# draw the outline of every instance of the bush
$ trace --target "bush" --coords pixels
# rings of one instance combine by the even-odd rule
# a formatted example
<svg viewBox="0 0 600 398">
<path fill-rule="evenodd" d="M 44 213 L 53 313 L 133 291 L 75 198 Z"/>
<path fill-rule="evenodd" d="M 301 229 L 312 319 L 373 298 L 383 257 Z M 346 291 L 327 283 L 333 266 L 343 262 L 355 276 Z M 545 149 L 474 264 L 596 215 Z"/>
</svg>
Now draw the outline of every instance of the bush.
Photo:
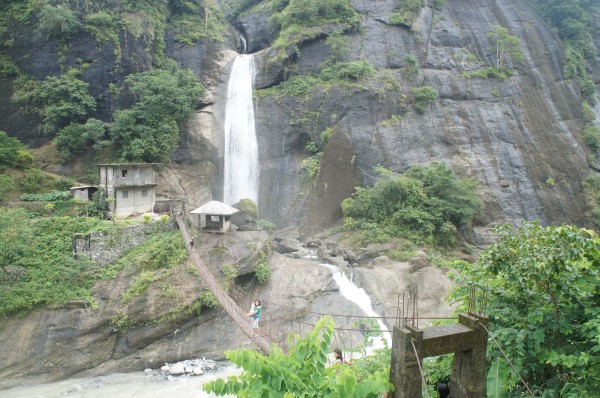
<svg viewBox="0 0 600 398">
<path fill-rule="evenodd" d="M 338 63 L 325 68 L 320 72 L 319 76 L 323 81 L 340 80 L 353 80 L 355 81 L 364 79 L 373 76 L 375 73 L 375 69 L 366 61 L 354 61 L 352 62 Z"/>
<path fill-rule="evenodd" d="M 600 151 L 600 128 L 592 124 L 588 124 L 584 126 L 582 133 L 585 142 L 589 147 L 595 151 Z"/>
<path fill-rule="evenodd" d="M 454 244 L 456 237 L 456 227 L 470 223 L 474 215 L 482 209 L 483 204 L 476 194 L 476 182 L 470 179 L 458 178 L 443 163 L 433 162 L 429 167 L 413 166 L 400 176 L 383 175 L 372 188 L 357 188 L 354 194 L 342 202 L 342 209 L 348 229 L 358 229 L 362 232 L 370 231 L 371 239 L 380 241 L 397 235 L 414 241 L 426 241 L 446 246 Z"/>
<path fill-rule="evenodd" d="M 415 107 L 419 113 L 424 113 L 427 109 L 438 97 L 437 91 L 430 86 L 424 86 L 420 87 L 416 87 L 410 88 L 410 92 L 414 98 Z"/>
<path fill-rule="evenodd" d="M 39 15 L 39 25 L 40 29 L 46 32 L 50 35 L 60 39 L 65 39 L 77 32 L 80 28 L 81 25 L 73 11 L 66 5 L 60 4 L 56 6 L 45 4 Z"/>
<path fill-rule="evenodd" d="M 481 68 L 476 70 L 472 72 L 467 72 L 462 75 L 468 79 L 477 77 L 480 78 L 490 78 L 496 79 L 499 81 L 504 81 L 509 78 L 513 76 L 513 71 L 506 67 L 500 67 L 499 69 L 489 66 L 491 67 Z"/>
<path fill-rule="evenodd" d="M 35 193 L 39 191 L 43 182 L 46 177 L 45 173 L 39 169 L 31 169 L 21 178 L 20 183 L 21 186 L 26 193 Z"/>
<path fill-rule="evenodd" d="M 0 131 L 0 170 L 7 168 L 13 168 L 19 166 L 19 160 L 20 152 L 24 149 L 24 145 L 16 138 L 9 136 L 5 131 Z"/>
<path fill-rule="evenodd" d="M 21 195 L 21 200 L 26 201 L 40 201 L 51 202 L 62 201 L 71 199 L 70 193 L 67 191 L 56 191 L 54 190 L 49 193 L 39 194 L 25 194 Z"/>
<path fill-rule="evenodd" d="M 10 193 L 14 188 L 15 184 L 14 179 L 12 176 L 4 174 L 0 174 L 0 203 L 4 201 L 8 198 Z"/>
</svg>

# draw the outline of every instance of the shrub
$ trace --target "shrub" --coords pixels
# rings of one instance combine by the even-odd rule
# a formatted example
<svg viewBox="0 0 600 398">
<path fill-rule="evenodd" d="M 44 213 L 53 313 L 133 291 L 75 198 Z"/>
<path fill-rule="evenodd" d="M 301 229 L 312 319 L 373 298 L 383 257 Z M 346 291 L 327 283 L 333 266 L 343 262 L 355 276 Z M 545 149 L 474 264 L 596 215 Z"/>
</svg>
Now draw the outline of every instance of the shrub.
<svg viewBox="0 0 600 398">
<path fill-rule="evenodd" d="M 61 4 L 54 6 L 50 4 L 45 4 L 39 15 L 39 27 L 50 35 L 61 39 L 65 39 L 78 31 L 81 25 L 74 12 L 65 5 Z"/>
<path fill-rule="evenodd" d="M 592 124 L 588 124 L 584 126 L 582 133 L 585 143 L 592 149 L 595 151 L 600 151 L 600 128 Z"/>
<path fill-rule="evenodd" d="M 424 113 L 431 104 L 438 98 L 438 94 L 436 90 L 430 86 L 423 86 L 421 87 L 416 87 L 410 88 L 410 92 L 414 98 L 415 107 L 419 113 Z"/>
<path fill-rule="evenodd" d="M 221 269 L 221 281 L 224 288 L 228 289 L 235 280 L 237 276 L 237 272 L 235 268 L 228 264 L 225 264 Z"/>
<path fill-rule="evenodd" d="M 46 176 L 44 172 L 39 169 L 31 169 L 20 179 L 20 184 L 24 191 L 28 193 L 35 193 L 39 191 L 44 180 Z"/>
<path fill-rule="evenodd" d="M 487 67 L 485 68 L 481 68 L 471 72 L 467 72 L 462 75 L 467 79 L 476 77 L 481 78 L 493 78 L 499 81 L 504 81 L 509 78 L 513 76 L 513 71 L 506 67 L 501 67 L 498 69 L 494 67 Z"/>
<path fill-rule="evenodd" d="M 266 283 L 270 277 L 272 272 L 270 267 L 269 267 L 268 263 L 260 263 L 256 266 L 255 270 L 255 274 L 259 283 L 262 284 Z"/>
<path fill-rule="evenodd" d="M 67 191 L 58 191 L 54 190 L 49 193 L 39 194 L 25 194 L 21 195 L 21 200 L 26 201 L 40 201 L 51 202 L 62 201 L 71 199 L 70 193 Z"/>
<path fill-rule="evenodd" d="M 276 226 L 272 221 L 264 219 L 261 219 L 257 220 L 257 226 L 262 230 L 271 232 L 276 230 Z"/>
<path fill-rule="evenodd" d="M 327 67 L 322 70 L 319 75 L 320 78 L 325 81 L 336 80 L 353 80 L 355 81 L 364 79 L 373 76 L 375 73 L 375 69 L 366 61 L 354 61 L 352 62 L 338 63 Z"/>
<path fill-rule="evenodd" d="M 14 179 L 12 176 L 5 174 L 0 174 L 0 203 L 6 200 L 8 197 L 10 193 L 14 188 L 15 184 Z"/>
<path fill-rule="evenodd" d="M 22 151 L 24 149 L 24 145 L 16 138 L 9 136 L 5 131 L 0 131 L 0 170 L 7 168 L 11 168 L 19 166 L 19 151 Z"/>
<path fill-rule="evenodd" d="M 476 181 L 458 177 L 442 163 L 434 162 L 429 166 L 413 166 L 400 176 L 383 175 L 372 188 L 357 188 L 354 194 L 342 202 L 342 210 L 346 220 L 346 228 L 370 231 L 372 236 L 381 239 L 399 236 L 415 241 L 425 240 L 442 245 L 449 246 L 453 244 L 456 236 L 456 227 L 468 224 L 476 213 L 482 209 L 483 204 L 476 194 Z"/>
</svg>

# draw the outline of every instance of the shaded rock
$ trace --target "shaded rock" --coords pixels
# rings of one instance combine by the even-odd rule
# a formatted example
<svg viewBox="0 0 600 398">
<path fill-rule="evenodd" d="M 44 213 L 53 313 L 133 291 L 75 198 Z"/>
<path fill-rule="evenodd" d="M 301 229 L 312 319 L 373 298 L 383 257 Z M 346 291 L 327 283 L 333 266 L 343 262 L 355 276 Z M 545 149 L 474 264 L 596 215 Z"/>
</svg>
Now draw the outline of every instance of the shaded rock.
<svg viewBox="0 0 600 398">
<path fill-rule="evenodd" d="M 276 243 L 274 249 L 278 252 L 283 254 L 286 253 L 296 252 L 301 250 L 303 246 L 298 240 L 289 238 L 285 238 L 280 240 L 276 240 Z"/>
<path fill-rule="evenodd" d="M 413 257 L 408 261 L 411 268 L 411 272 L 413 272 L 417 271 L 426 267 L 429 267 L 431 264 L 427 256 L 424 252 L 420 251 L 421 254 L 417 256 Z"/>
</svg>

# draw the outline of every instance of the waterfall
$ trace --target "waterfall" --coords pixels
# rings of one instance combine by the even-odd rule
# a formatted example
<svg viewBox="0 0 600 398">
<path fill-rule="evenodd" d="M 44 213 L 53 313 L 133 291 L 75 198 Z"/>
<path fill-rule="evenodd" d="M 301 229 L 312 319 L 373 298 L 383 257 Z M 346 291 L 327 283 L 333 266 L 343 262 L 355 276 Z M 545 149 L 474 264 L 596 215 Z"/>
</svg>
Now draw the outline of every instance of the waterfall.
<svg viewBox="0 0 600 398">
<path fill-rule="evenodd" d="M 371 300 L 368 294 L 361 288 L 357 286 L 337 267 L 331 264 L 321 263 L 321 265 L 331 270 L 332 272 L 333 278 L 338 285 L 340 294 L 348 300 L 355 303 L 367 316 L 379 318 L 379 315 L 373 310 Z M 371 338 L 371 343 L 368 352 L 383 347 L 385 341 L 388 347 L 392 347 L 391 337 L 388 329 L 381 319 L 377 319 L 377 323 L 379 327 L 383 332 L 381 337 Z"/>
<path fill-rule="evenodd" d="M 228 87 L 224 129 L 225 138 L 224 159 L 224 202 L 229 205 L 235 204 L 241 199 L 250 199 L 257 203 L 258 195 L 258 179 L 259 175 L 258 160 L 258 149 L 255 131 L 253 99 L 253 89 L 254 67 L 252 55 L 238 55 L 233 64 L 229 81 Z"/>
</svg>

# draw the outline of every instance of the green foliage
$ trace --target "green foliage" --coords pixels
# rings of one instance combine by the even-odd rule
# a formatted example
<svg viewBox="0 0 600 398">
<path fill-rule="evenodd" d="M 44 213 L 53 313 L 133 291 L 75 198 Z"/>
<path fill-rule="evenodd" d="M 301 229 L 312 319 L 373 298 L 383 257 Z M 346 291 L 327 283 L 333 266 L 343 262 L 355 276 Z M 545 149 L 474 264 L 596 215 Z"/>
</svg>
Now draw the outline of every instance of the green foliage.
<svg viewBox="0 0 600 398">
<path fill-rule="evenodd" d="M 107 209 L 107 204 L 106 195 L 104 190 L 97 190 L 92 196 L 92 200 L 86 204 L 86 213 L 91 216 L 96 217 L 100 219 L 104 219 L 104 216 Z"/>
<path fill-rule="evenodd" d="M 71 194 L 67 191 L 58 191 L 54 190 L 49 193 L 37 194 L 25 194 L 21 195 L 21 200 L 26 201 L 40 201 L 53 202 L 67 200 L 71 199 Z"/>
<path fill-rule="evenodd" d="M 328 36 L 325 43 L 329 48 L 330 53 L 328 61 L 331 64 L 335 64 L 344 61 L 348 55 L 350 50 L 349 45 L 350 45 L 348 37 L 344 36 L 342 31 L 335 31 Z"/>
<path fill-rule="evenodd" d="M 256 204 L 253 200 L 245 198 L 246 199 L 242 199 L 232 206 L 235 208 L 245 213 L 255 219 L 256 218 L 258 213 Z"/>
<path fill-rule="evenodd" d="M 271 232 L 275 231 L 276 230 L 276 226 L 272 221 L 265 219 L 261 219 L 257 220 L 257 225 L 260 230 Z"/>
<path fill-rule="evenodd" d="M 67 191 L 72 187 L 74 187 L 77 182 L 75 178 L 69 177 L 61 177 L 60 179 L 55 182 L 54 186 L 55 186 L 57 190 L 62 191 Z"/>
<path fill-rule="evenodd" d="M 179 70 L 173 65 L 170 69 L 158 69 L 128 76 L 126 82 L 130 91 L 136 97 L 136 102 L 131 108 L 119 111 L 115 115 L 115 120 L 109 133 L 116 143 L 123 146 L 122 158 L 129 161 L 141 162 L 161 162 L 167 160 L 177 145 L 180 131 L 178 124 L 184 121 L 194 109 L 197 97 L 203 93 L 203 87 L 190 70 Z"/>
<path fill-rule="evenodd" d="M 272 271 L 269 264 L 268 255 L 267 251 L 261 250 L 258 254 L 258 258 L 253 268 L 257 279 L 260 284 L 263 284 L 267 282 L 271 275 Z"/>
<path fill-rule="evenodd" d="M 588 124 L 583 127 L 582 133 L 585 143 L 593 150 L 597 152 L 600 150 L 600 128 L 592 124 Z"/>
<path fill-rule="evenodd" d="M 315 155 L 307 158 L 302 161 L 301 166 L 301 170 L 303 173 L 302 177 L 302 181 L 303 185 L 307 185 L 313 183 L 317 177 L 320 166 L 320 162 L 322 157 L 322 153 L 320 152 Z"/>
<path fill-rule="evenodd" d="M 554 187 L 555 185 L 555 180 L 552 178 L 548 178 L 546 181 L 546 185 L 550 187 Z"/>
<path fill-rule="evenodd" d="M 231 285 L 235 280 L 237 276 L 237 270 L 229 264 L 225 264 L 221 269 L 221 280 L 222 284 L 226 289 L 230 287 Z"/>
<path fill-rule="evenodd" d="M 86 261 L 73 259 L 71 238 L 74 233 L 85 233 L 100 225 L 100 221 L 95 219 L 61 217 L 29 219 L 26 210 L 0 210 L 0 242 L 3 246 L 0 253 L 11 278 L 4 279 L 0 278 L 0 316 L 6 316 L 14 312 L 26 310 L 45 304 L 64 304 L 71 300 L 81 300 L 92 301 L 91 292 L 92 280 L 89 265 Z"/>
<path fill-rule="evenodd" d="M 138 245 L 127 252 L 115 263 L 99 272 L 98 277 L 105 279 L 110 279 L 115 278 L 118 272 L 124 269 L 135 269 L 139 271 L 153 271 L 161 269 L 169 269 L 184 262 L 188 258 L 188 254 L 180 234 L 176 231 L 166 232 L 156 233 Z M 117 240 L 119 235 L 119 229 L 113 229 L 107 232 Z"/>
<path fill-rule="evenodd" d="M 428 391 L 431 397 L 437 396 L 437 385 L 441 383 L 449 383 L 453 359 L 453 355 L 449 354 L 433 357 L 428 357 L 423 359 L 422 370 L 423 368 L 423 375 L 425 379 L 425 383 L 428 387 Z"/>
<path fill-rule="evenodd" d="M 367 231 L 378 241 L 384 240 L 397 236 L 416 241 L 425 241 L 442 245 L 452 245 L 456 239 L 456 227 L 470 223 L 474 215 L 483 208 L 482 202 L 476 194 L 476 182 L 472 179 L 456 177 L 443 163 L 433 162 L 427 167 L 415 165 L 399 176 L 383 175 L 371 189 L 358 187 L 353 195 L 342 202 L 342 210 L 346 220 L 346 228 Z"/>
<path fill-rule="evenodd" d="M 411 26 L 414 20 L 420 11 L 424 6 L 424 0 L 399 0 L 399 4 L 398 9 L 390 14 L 389 23 L 394 25 L 399 24 Z"/>
<path fill-rule="evenodd" d="M 403 59 L 405 63 L 405 67 L 404 69 L 406 73 L 408 80 L 414 80 L 417 78 L 419 71 L 419 65 L 418 60 L 415 56 L 411 54 L 407 54 Z"/>
<path fill-rule="evenodd" d="M 318 321 L 313 331 L 303 337 L 296 336 L 290 343 L 289 353 L 285 355 L 280 348 L 273 346 L 268 357 L 256 351 L 247 349 L 226 352 L 226 358 L 245 371 L 241 375 L 229 377 L 227 380 L 219 379 L 206 383 L 203 387 L 205 391 L 221 396 L 228 394 L 249 397 L 318 397 L 377 397 L 389 390 L 388 373 L 381 370 L 359 380 L 355 367 L 342 364 L 327 367 L 327 354 L 331 351 L 330 346 L 332 340 L 335 323 L 329 316 Z"/>
<path fill-rule="evenodd" d="M 1 203 L 7 199 L 10 193 L 14 188 L 15 187 L 15 183 L 14 178 L 10 175 L 4 174 L 0 174 L 0 203 Z"/>
<path fill-rule="evenodd" d="M 50 35 L 60 39 L 65 39 L 79 31 L 81 25 L 76 15 L 67 5 L 61 4 L 54 6 L 50 4 L 45 4 L 38 17 L 40 29 L 46 32 Z"/>
<path fill-rule="evenodd" d="M 511 35 L 508 29 L 498 25 L 493 25 L 493 31 L 488 33 L 488 35 L 493 45 L 492 49 L 496 55 L 496 69 L 500 70 L 501 68 L 505 66 L 507 59 L 513 63 L 524 61 L 524 54 L 521 42 L 519 40 L 516 36 Z"/>
<path fill-rule="evenodd" d="M 496 79 L 499 81 L 504 81 L 509 78 L 513 76 L 513 71 L 506 67 L 497 68 L 493 67 L 487 67 L 485 68 L 480 68 L 476 70 L 469 72 L 463 73 L 463 76 L 468 79 L 478 77 L 476 78 L 492 79 Z"/>
<path fill-rule="evenodd" d="M 593 109 L 587 102 L 583 102 L 581 108 L 583 121 L 585 125 L 593 122 L 596 118 L 596 115 Z"/>
<path fill-rule="evenodd" d="M 95 36 L 97 42 L 101 44 L 108 43 L 112 43 L 119 47 L 119 37 L 118 35 L 119 29 L 123 26 L 119 19 L 115 17 L 106 11 L 100 11 L 98 12 L 89 14 L 85 16 L 86 21 L 85 30 Z"/>
<path fill-rule="evenodd" d="M 419 113 L 424 113 L 427 109 L 438 97 L 438 93 L 435 89 L 430 86 L 422 86 L 420 87 L 410 87 L 410 93 L 412 94 L 415 105 L 415 107 Z"/>
<path fill-rule="evenodd" d="M 507 398 L 508 388 L 508 380 L 510 373 L 510 368 L 505 362 L 499 359 L 496 360 L 489 369 L 487 374 L 486 385 L 487 394 L 489 398 Z"/>
<path fill-rule="evenodd" d="M 20 184 L 23 190 L 27 193 L 34 193 L 38 192 L 41 188 L 42 184 L 46 178 L 45 174 L 42 170 L 38 169 L 31 169 L 20 179 Z"/>
<path fill-rule="evenodd" d="M 5 131 L 0 131 L 0 171 L 9 168 L 13 168 L 19 165 L 18 157 L 19 159 L 19 152 L 25 149 L 24 145 L 16 138 L 9 136 Z"/>
<path fill-rule="evenodd" d="M 132 283 L 130 287 L 122 295 L 122 300 L 125 304 L 131 301 L 133 298 L 138 296 L 142 293 L 154 282 L 158 280 L 158 276 L 155 271 L 149 271 L 143 270 L 135 279 Z"/>
<path fill-rule="evenodd" d="M 185 7 L 173 10 L 169 23 L 169 27 L 175 32 L 177 40 L 182 43 L 188 45 L 192 45 L 203 40 L 209 39 L 214 42 L 223 42 L 227 31 L 225 20 L 220 8 L 216 2 L 210 2 L 205 0 L 201 2 L 183 1 L 178 4 L 185 3 Z M 171 1 L 171 6 L 175 3 Z"/>
<path fill-rule="evenodd" d="M 360 61 L 355 61 L 351 62 L 339 63 L 326 67 L 319 73 L 320 80 L 327 81 L 351 80 L 355 81 L 364 79 L 372 76 L 375 74 L 375 70 L 365 59 Z"/>
<path fill-rule="evenodd" d="M 84 121 L 87 115 L 96 110 L 96 104 L 94 99 L 88 92 L 88 88 L 89 84 L 79 79 L 78 77 L 80 73 L 77 69 L 71 69 L 59 77 L 48 77 L 37 92 L 36 90 L 36 95 L 42 102 L 45 106 L 44 111 L 43 127 L 42 128 L 44 133 L 51 134 L 73 122 L 80 122 Z"/>
<path fill-rule="evenodd" d="M 219 306 L 218 300 L 214 296 L 211 291 L 206 289 L 201 293 L 200 297 L 200 301 L 203 307 L 204 306 L 210 308 L 215 308 Z"/>
<path fill-rule="evenodd" d="M 580 387 L 580 395 L 567 395 L 574 397 L 595 397 L 600 387 L 600 333 L 600 241 L 595 232 L 570 226 L 552 226 L 544 227 L 534 222 L 525 222 L 516 230 L 508 226 L 501 226 L 497 230 L 500 240 L 483 252 L 477 264 L 461 262 L 456 263 L 460 271 L 456 278 L 459 287 L 453 297 L 467 301 L 471 285 L 487 288 L 487 306 L 490 317 L 490 331 L 517 370 L 539 395 L 558 396 L 570 383 Z M 520 395 L 523 389 L 515 373 L 511 369 L 508 384 L 513 396 Z M 495 345 L 490 345 L 488 357 L 493 361 L 502 357 Z"/>
<path fill-rule="evenodd" d="M 278 52 L 277 56 L 270 59 L 268 63 L 277 63 L 288 57 L 288 50 L 301 42 L 321 36 L 327 36 L 332 33 L 336 34 L 340 31 L 356 30 L 360 27 L 362 20 L 361 16 L 350 5 L 348 0 L 288 0 L 273 2 L 270 20 L 272 31 L 279 36 L 272 45 Z M 331 26 L 336 26 L 335 30 L 331 30 Z"/>
<path fill-rule="evenodd" d="M 63 160 L 70 160 L 76 155 L 82 153 L 86 147 L 96 142 L 102 138 L 106 132 L 105 124 L 101 121 L 90 117 L 85 124 L 73 123 L 60 130 L 54 140 L 54 142 L 57 148 L 61 153 Z"/>
</svg>

